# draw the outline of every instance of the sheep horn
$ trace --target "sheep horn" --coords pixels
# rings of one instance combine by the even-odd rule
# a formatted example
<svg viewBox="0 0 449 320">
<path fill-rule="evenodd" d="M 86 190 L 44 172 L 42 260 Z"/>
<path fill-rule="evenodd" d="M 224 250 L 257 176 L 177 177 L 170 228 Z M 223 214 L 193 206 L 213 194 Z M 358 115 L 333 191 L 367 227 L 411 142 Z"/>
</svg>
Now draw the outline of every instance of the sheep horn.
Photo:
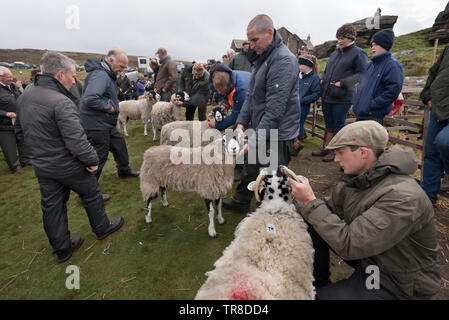
<svg viewBox="0 0 449 320">
<path fill-rule="evenodd" d="M 254 190 L 254 194 L 257 202 L 260 202 L 259 191 L 259 186 L 261 182 L 267 175 L 263 170 L 258 176 L 255 183 Z"/>
<path fill-rule="evenodd" d="M 290 177 L 294 180 L 298 182 L 299 182 L 299 181 L 295 173 L 287 167 L 285 166 L 281 166 L 280 168 L 283 173 L 289 177 Z"/>
</svg>

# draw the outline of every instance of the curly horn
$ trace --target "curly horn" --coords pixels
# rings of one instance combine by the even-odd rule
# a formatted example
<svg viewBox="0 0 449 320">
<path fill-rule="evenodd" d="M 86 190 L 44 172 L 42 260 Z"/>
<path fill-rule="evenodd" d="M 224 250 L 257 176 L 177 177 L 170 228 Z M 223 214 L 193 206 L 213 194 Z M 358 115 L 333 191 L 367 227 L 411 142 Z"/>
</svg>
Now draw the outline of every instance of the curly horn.
<svg viewBox="0 0 449 320">
<path fill-rule="evenodd" d="M 285 166 L 281 166 L 280 168 L 283 173 L 289 177 L 290 177 L 294 180 L 298 182 L 299 182 L 299 181 L 295 173 L 287 167 Z"/>
<path fill-rule="evenodd" d="M 263 170 L 258 176 L 255 183 L 254 190 L 254 194 L 257 202 L 260 202 L 259 191 L 259 186 L 261 182 L 267 175 Z"/>
</svg>

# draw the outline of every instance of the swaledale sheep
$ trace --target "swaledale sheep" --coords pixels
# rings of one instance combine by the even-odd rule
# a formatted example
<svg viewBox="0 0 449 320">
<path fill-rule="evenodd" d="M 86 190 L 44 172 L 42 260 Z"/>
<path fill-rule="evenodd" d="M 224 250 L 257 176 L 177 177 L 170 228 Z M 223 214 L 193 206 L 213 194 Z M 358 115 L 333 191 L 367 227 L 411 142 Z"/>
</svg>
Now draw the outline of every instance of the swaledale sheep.
<svg viewBox="0 0 449 320">
<path fill-rule="evenodd" d="M 153 141 L 156 141 L 156 132 L 158 128 L 163 126 L 168 123 L 175 121 L 179 121 L 182 119 L 181 114 L 181 107 L 176 105 L 175 101 L 189 100 L 185 93 L 184 96 L 173 94 L 171 98 L 170 102 L 160 101 L 154 104 L 152 110 L 151 114 L 151 118 L 153 133 Z"/>
<path fill-rule="evenodd" d="M 213 203 L 214 199 L 217 209 L 217 219 L 220 225 L 224 223 L 221 210 L 221 199 L 232 187 L 234 179 L 235 156 L 240 152 L 243 145 L 242 139 L 228 134 L 204 147 L 186 148 L 164 145 L 151 147 L 144 154 L 144 158 L 140 172 L 140 188 L 143 198 L 147 203 L 146 223 L 151 223 L 151 201 L 157 198 L 158 191 L 161 190 L 163 206 L 168 206 L 166 195 L 166 187 L 177 191 L 194 192 L 204 198 L 209 217 L 209 223 L 208 232 L 210 237 L 216 237 Z M 209 160 L 215 160 L 208 162 L 204 155 L 210 156 Z M 181 159 L 180 155 L 185 155 Z"/>
<path fill-rule="evenodd" d="M 208 278 L 197 293 L 195 300 L 229 300 L 298 299 L 303 300 L 315 298 L 315 289 L 313 285 L 313 267 L 314 251 L 309 233 L 306 224 L 293 205 L 289 189 L 288 176 L 297 180 L 296 175 L 284 166 L 269 175 L 262 170 L 254 186 L 256 195 L 262 180 L 265 179 L 265 196 L 259 208 L 239 223 L 235 232 L 235 238 L 215 263 L 215 269 L 206 273 Z"/>
<path fill-rule="evenodd" d="M 175 121 L 164 125 L 161 130 L 160 139 L 160 145 L 169 145 L 183 147 L 204 146 L 212 142 L 210 138 L 216 137 L 217 135 L 221 135 L 217 129 L 209 127 L 206 121 Z M 183 132 L 185 135 L 180 136 Z M 183 142 L 183 145 L 178 143 Z M 205 141 L 202 140 L 204 136 Z"/>
<path fill-rule="evenodd" d="M 142 120 L 144 127 L 144 135 L 147 136 L 147 126 L 150 121 L 151 117 L 152 107 L 157 101 L 153 97 L 152 93 L 145 93 L 140 100 L 131 100 L 123 101 L 119 103 L 119 111 L 118 122 L 122 126 L 125 137 L 129 135 L 128 134 L 126 127 L 128 119 L 135 120 Z"/>
</svg>

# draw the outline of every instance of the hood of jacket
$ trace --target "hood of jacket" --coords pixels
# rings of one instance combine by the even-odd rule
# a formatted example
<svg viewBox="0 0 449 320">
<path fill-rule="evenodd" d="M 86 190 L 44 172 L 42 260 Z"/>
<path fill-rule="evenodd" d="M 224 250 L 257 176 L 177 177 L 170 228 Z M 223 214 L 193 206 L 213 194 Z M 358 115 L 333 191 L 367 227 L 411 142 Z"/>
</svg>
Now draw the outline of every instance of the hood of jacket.
<svg viewBox="0 0 449 320">
<path fill-rule="evenodd" d="M 87 59 L 85 65 L 86 72 L 91 72 L 95 70 L 101 70 L 105 71 L 112 80 L 115 81 L 117 80 L 117 76 L 116 73 L 114 73 L 109 65 L 105 60 L 101 59 Z"/>
<path fill-rule="evenodd" d="M 378 159 L 370 169 L 360 176 L 346 175 L 343 178 L 349 187 L 354 187 L 360 189 L 365 189 L 370 187 L 385 176 L 391 174 L 412 175 L 418 168 L 418 161 L 416 156 L 412 149 L 408 148 L 404 148 L 398 145 L 395 145 L 386 150 Z"/>
</svg>

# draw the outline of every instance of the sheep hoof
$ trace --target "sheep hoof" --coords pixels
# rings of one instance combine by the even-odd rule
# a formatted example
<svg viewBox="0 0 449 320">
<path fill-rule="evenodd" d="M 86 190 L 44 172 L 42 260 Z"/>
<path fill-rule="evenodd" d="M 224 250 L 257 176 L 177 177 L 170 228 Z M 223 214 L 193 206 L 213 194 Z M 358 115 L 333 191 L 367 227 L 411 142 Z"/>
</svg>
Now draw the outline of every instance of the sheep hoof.
<svg viewBox="0 0 449 320">
<path fill-rule="evenodd" d="M 164 207 L 168 207 L 169 205 L 169 203 L 167 202 L 162 202 L 162 206 Z"/>
<path fill-rule="evenodd" d="M 149 135 L 145 132 L 144 135 L 145 136 Z"/>
<path fill-rule="evenodd" d="M 222 217 L 222 219 L 217 219 L 219 224 L 222 225 L 226 222 L 225 221 Z"/>
<path fill-rule="evenodd" d="M 152 219 L 150 218 L 145 217 L 146 221 L 147 224 L 151 224 L 152 223 Z"/>
<path fill-rule="evenodd" d="M 210 237 L 213 238 L 213 239 L 217 237 L 216 231 L 214 230 L 209 230 L 208 232 Z"/>
</svg>

